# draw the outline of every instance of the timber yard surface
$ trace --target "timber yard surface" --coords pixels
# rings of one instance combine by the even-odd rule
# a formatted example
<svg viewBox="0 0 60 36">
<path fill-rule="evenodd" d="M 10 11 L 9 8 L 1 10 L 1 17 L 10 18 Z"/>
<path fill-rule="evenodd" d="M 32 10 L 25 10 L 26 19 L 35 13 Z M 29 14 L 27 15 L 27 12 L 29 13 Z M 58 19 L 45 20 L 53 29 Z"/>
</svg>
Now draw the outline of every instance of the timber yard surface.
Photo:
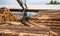
<svg viewBox="0 0 60 36">
<path fill-rule="evenodd" d="M 33 16 L 29 16 L 30 19 L 28 21 L 24 21 L 26 22 L 22 23 L 20 22 L 22 21 L 20 21 L 23 16 L 18 17 L 21 19 L 18 19 L 14 17 L 19 15 L 12 14 L 11 11 L 22 11 L 22 9 L 10 9 L 10 10 L 6 8 L 0 8 L 0 13 L 1 11 L 0 16 L 1 16 L 0 19 L 0 36 L 60 36 L 60 10 L 39 10 L 41 9 L 37 10 L 32 9 L 30 10 L 31 9 L 25 11 L 32 11 L 37 12 L 37 15 Z M 27 26 L 24 25 L 24 23 L 26 24 L 29 26 Z M 2 10 L 3 10 L 3 11 L 2 12 Z M 7 17 L 7 15 L 8 15 L 8 16 Z"/>
</svg>

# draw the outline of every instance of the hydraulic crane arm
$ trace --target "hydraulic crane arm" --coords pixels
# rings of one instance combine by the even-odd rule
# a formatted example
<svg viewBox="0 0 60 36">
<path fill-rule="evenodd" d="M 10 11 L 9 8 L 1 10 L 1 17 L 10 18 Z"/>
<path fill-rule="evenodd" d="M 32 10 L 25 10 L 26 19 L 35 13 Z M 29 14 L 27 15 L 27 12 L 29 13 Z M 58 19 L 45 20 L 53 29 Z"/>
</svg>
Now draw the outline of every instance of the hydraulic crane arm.
<svg viewBox="0 0 60 36">
<path fill-rule="evenodd" d="M 23 2 L 20 2 L 23 0 L 17 0 L 17 1 L 22 8 L 24 9 Z"/>
<path fill-rule="evenodd" d="M 27 0 L 17 0 L 17 1 L 19 4 L 23 9 L 23 16 L 22 21 L 26 21 L 27 17 L 27 12 L 25 12 L 27 8 L 26 1 Z M 23 1 L 23 2 L 22 3 L 22 1 Z M 25 6 L 25 7 L 24 8 L 24 6 Z"/>
<path fill-rule="evenodd" d="M 19 4 L 23 9 L 23 17 L 21 21 L 24 25 L 29 26 L 24 22 L 26 21 L 30 20 L 28 19 L 26 9 L 27 9 L 26 0 L 24 0 L 24 2 L 21 1 L 23 0 L 17 0 L 17 1 Z M 25 7 L 24 8 L 24 6 L 25 6 Z"/>
<path fill-rule="evenodd" d="M 23 5 L 23 4 L 22 0 L 17 0 L 17 1 L 22 8 L 25 9 Z M 27 9 L 26 0 L 25 1 L 25 3 L 24 4 Z"/>
</svg>

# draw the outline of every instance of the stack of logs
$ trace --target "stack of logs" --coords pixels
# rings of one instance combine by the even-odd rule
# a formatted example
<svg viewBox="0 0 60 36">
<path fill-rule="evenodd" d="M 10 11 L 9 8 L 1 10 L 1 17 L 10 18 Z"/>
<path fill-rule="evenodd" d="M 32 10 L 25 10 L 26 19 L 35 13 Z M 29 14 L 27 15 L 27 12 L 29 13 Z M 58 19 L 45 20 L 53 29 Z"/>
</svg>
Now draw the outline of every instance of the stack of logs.
<svg viewBox="0 0 60 36">
<path fill-rule="evenodd" d="M 36 22 L 39 26 L 39 23 L 41 25 L 45 25 L 49 27 L 50 27 L 51 30 L 58 33 L 59 36 L 60 36 L 60 12 L 55 11 L 57 12 L 55 12 L 54 10 L 52 11 L 39 12 L 38 13 L 36 16 L 31 16 L 30 18 L 34 20 L 32 20 L 35 24 Z"/>
<path fill-rule="evenodd" d="M 2 8 L 0 8 L 0 24 L 1 22 L 12 21 L 17 21 L 16 17 L 14 17 L 16 16 L 12 14 L 10 10 L 4 7 Z"/>
<path fill-rule="evenodd" d="M 41 30 L 46 32 L 49 32 L 50 31 L 50 27 L 46 26 L 46 25 L 41 25 L 41 23 L 45 24 L 45 23 L 48 24 L 48 23 L 51 23 L 49 22 L 51 20 L 49 19 L 50 17 L 48 16 L 47 17 L 42 14 L 42 15 L 39 13 L 39 15 L 36 16 L 32 16 L 30 18 L 34 20 L 30 20 L 28 22 L 23 22 L 33 27 L 31 30 L 30 27 L 29 28 L 27 27 L 27 29 L 25 27 L 22 28 L 22 27 L 19 26 L 16 26 L 14 27 L 13 25 L 9 25 L 9 26 L 3 26 L 2 27 L 0 26 L 0 29 L 2 28 L 7 28 L 8 29 L 8 28 L 14 31 L 14 30 L 18 30 L 18 33 L 19 31 L 23 31 L 26 32 L 26 31 L 32 33 L 33 32 L 35 33 L 35 32 L 38 33 L 38 32 L 40 33 L 41 32 Z M 18 19 L 17 20 L 14 14 L 12 14 L 10 10 L 4 7 L 4 8 L 0 8 L 0 22 L 5 22 L 5 21 L 18 21 Z M 38 30 L 33 28 L 37 28 L 37 27 L 39 28 Z M 40 36 L 43 36 L 43 35 L 40 35 Z M 48 18 L 49 20 L 47 20 Z M 41 29 L 42 27 L 43 29 Z M 18 30 L 19 28 L 20 30 Z M 39 30 L 39 29 L 41 29 L 41 30 Z M 45 29 L 47 30 L 45 31 Z M 46 33 L 43 33 L 46 34 Z M 53 35 L 53 36 L 56 34 Z M 0 30 L 0 31 L 2 31 Z M 25 31 L 25 30 L 27 30 Z M 34 30 L 32 31 L 32 30 Z M 37 30 L 35 31 L 35 30 Z M 44 35 L 44 36 L 46 36 Z M 47 21 L 46 21 L 47 20 Z M 34 26 L 34 27 L 33 26 Z M 39 31 L 38 30 L 39 30 Z M 37 32 L 36 31 L 37 31 Z M 40 31 L 40 32 L 39 31 Z"/>
</svg>

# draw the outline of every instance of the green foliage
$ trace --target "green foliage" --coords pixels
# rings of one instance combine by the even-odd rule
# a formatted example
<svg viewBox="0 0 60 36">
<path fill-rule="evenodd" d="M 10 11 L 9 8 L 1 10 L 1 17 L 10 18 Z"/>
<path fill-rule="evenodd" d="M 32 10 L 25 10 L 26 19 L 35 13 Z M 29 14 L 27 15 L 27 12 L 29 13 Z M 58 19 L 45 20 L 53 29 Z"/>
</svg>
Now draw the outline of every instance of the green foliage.
<svg viewBox="0 0 60 36">
<path fill-rule="evenodd" d="M 49 4 L 60 4 L 59 2 L 51 0 Z"/>
<path fill-rule="evenodd" d="M 60 4 L 59 1 L 58 4 Z"/>
<path fill-rule="evenodd" d="M 56 1 L 54 1 L 53 4 L 58 4 L 58 2 Z"/>
<path fill-rule="evenodd" d="M 51 0 L 52 1 L 48 4 L 53 4 L 53 1 Z"/>
</svg>

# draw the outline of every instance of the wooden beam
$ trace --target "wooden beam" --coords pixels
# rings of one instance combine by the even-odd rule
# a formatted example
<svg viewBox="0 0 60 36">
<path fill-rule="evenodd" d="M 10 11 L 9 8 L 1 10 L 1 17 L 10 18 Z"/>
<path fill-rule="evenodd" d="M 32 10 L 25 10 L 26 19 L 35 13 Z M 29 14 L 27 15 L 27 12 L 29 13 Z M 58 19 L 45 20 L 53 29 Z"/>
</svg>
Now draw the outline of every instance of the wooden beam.
<svg viewBox="0 0 60 36">
<path fill-rule="evenodd" d="M 47 9 L 49 10 L 45 9 L 26 9 L 26 12 L 30 11 L 31 12 L 60 12 L 60 10 L 53 10 L 49 9 L 51 10 Z M 17 11 L 22 12 L 24 10 L 22 9 L 9 9 L 12 11 Z"/>
<path fill-rule="evenodd" d="M 47 34 L 47 32 L 50 32 L 47 30 L 48 28 L 45 29 L 45 28 L 31 28 L 26 26 L 15 26 L 15 25 L 4 26 L 4 25 L 2 25 L 0 26 L 0 33 L 4 32 L 5 33 L 4 29 L 7 31 L 7 30 L 13 30 L 10 32 L 14 31 L 19 33 L 19 32 L 21 33 L 22 32 L 22 33 Z M 3 31 L 1 32 L 1 31 Z M 9 33 L 7 32 L 7 33 Z M 48 34 L 49 34 L 49 33 Z"/>
</svg>

